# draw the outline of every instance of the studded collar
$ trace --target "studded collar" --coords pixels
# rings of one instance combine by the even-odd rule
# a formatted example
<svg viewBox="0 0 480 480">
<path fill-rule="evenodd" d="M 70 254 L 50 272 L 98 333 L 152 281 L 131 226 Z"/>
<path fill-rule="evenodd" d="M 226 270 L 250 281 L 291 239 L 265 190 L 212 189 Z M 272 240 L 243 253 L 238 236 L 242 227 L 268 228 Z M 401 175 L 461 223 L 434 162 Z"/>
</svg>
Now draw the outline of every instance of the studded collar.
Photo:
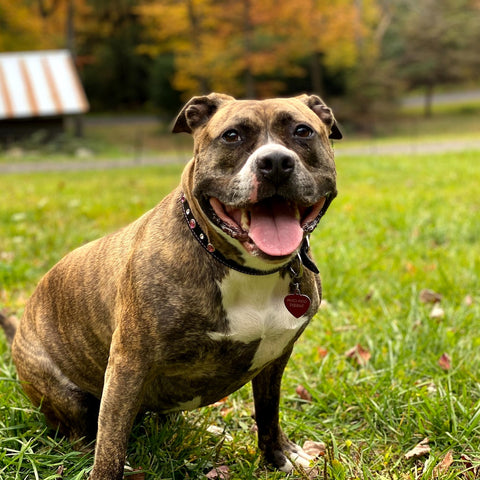
<svg viewBox="0 0 480 480">
<path fill-rule="evenodd" d="M 305 238 L 301 246 L 299 254 L 289 264 L 270 270 L 261 270 L 242 265 L 232 260 L 227 258 L 210 242 L 208 237 L 202 229 L 195 218 L 187 200 L 183 193 L 180 199 L 185 220 L 192 234 L 195 238 L 206 251 L 219 262 L 228 267 L 241 273 L 258 276 L 270 275 L 278 272 L 283 269 L 293 270 L 293 263 L 298 259 L 301 267 L 303 265 L 315 274 L 319 273 L 318 269 L 315 264 L 308 255 L 309 247 L 309 235 Z"/>
</svg>

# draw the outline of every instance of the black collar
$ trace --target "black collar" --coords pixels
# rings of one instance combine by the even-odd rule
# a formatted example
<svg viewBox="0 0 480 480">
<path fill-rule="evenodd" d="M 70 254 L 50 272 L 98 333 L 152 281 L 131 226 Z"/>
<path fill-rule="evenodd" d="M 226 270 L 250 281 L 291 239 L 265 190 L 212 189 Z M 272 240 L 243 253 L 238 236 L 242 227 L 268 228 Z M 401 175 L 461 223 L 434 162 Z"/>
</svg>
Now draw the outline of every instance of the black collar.
<svg viewBox="0 0 480 480">
<path fill-rule="evenodd" d="M 288 265 L 283 265 L 272 270 L 260 270 L 244 266 L 232 260 L 227 258 L 211 244 L 207 235 L 203 231 L 195 218 L 187 200 L 183 193 L 180 199 L 182 206 L 184 217 L 193 235 L 206 251 L 218 261 L 224 265 L 232 269 L 244 274 L 260 276 L 268 275 L 276 273 L 283 269 L 290 267 L 295 260 L 295 257 Z M 309 236 L 307 236 L 302 243 L 298 257 L 301 263 L 315 274 L 319 273 L 318 269 L 315 264 L 308 255 L 309 247 Z"/>
</svg>

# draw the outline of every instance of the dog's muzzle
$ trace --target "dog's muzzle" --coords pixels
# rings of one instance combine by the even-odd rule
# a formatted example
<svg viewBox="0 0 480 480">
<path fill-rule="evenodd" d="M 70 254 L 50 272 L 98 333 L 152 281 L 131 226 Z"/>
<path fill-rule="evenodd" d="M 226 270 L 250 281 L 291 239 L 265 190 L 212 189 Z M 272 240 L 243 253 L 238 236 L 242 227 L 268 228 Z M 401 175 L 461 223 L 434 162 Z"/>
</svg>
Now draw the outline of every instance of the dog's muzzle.
<svg viewBox="0 0 480 480">
<path fill-rule="evenodd" d="M 238 240 L 251 255 L 262 253 L 270 257 L 285 257 L 294 253 L 300 246 L 306 233 L 312 232 L 325 212 L 335 195 L 327 192 L 323 195 L 318 195 L 311 201 L 312 195 L 307 195 L 299 183 L 300 160 L 296 153 L 279 144 L 268 144 L 261 147 L 252 155 L 244 168 L 244 178 L 248 178 L 248 184 L 253 186 L 248 199 L 236 204 L 227 200 L 222 196 L 213 196 L 208 198 L 207 212 L 215 224 L 232 237 Z"/>
</svg>

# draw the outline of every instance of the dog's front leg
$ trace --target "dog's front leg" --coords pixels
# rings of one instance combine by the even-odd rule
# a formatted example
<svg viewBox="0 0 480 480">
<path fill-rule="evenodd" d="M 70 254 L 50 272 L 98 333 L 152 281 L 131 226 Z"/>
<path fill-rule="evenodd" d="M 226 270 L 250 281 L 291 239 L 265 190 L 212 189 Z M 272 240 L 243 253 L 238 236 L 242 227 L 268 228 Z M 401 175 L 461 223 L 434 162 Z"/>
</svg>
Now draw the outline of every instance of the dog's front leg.
<svg viewBox="0 0 480 480">
<path fill-rule="evenodd" d="M 105 380 L 100 407 L 94 466 L 88 480 L 119 480 L 123 479 L 124 466 L 128 439 L 135 417 L 138 412 L 145 375 L 145 369 L 136 362 L 132 362 L 129 357 L 111 354 L 105 376 Z"/>
<path fill-rule="evenodd" d="M 288 352 L 264 369 L 252 380 L 255 408 L 255 416 L 258 429 L 258 444 L 264 455 L 266 461 L 282 471 L 289 473 L 293 470 L 292 462 L 307 467 L 314 458 L 304 452 L 300 447 L 289 440 L 282 430 L 279 423 L 279 411 L 280 391 L 282 375 L 291 353 L 291 348 Z"/>
</svg>

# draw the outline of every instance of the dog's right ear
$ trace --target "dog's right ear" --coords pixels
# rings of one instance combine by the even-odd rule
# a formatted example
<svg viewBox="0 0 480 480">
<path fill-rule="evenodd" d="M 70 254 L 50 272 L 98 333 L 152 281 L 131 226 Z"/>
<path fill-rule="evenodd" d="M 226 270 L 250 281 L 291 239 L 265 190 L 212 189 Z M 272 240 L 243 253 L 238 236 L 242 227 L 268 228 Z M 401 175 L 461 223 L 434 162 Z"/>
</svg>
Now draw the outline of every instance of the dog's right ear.
<svg viewBox="0 0 480 480">
<path fill-rule="evenodd" d="M 229 95 L 214 93 L 212 93 L 206 96 L 197 96 L 192 98 L 182 109 L 176 119 L 172 131 L 174 133 L 182 133 L 180 132 L 192 133 L 199 127 L 205 124 L 215 113 L 222 104 L 226 102 L 234 101 L 235 99 Z"/>
</svg>

